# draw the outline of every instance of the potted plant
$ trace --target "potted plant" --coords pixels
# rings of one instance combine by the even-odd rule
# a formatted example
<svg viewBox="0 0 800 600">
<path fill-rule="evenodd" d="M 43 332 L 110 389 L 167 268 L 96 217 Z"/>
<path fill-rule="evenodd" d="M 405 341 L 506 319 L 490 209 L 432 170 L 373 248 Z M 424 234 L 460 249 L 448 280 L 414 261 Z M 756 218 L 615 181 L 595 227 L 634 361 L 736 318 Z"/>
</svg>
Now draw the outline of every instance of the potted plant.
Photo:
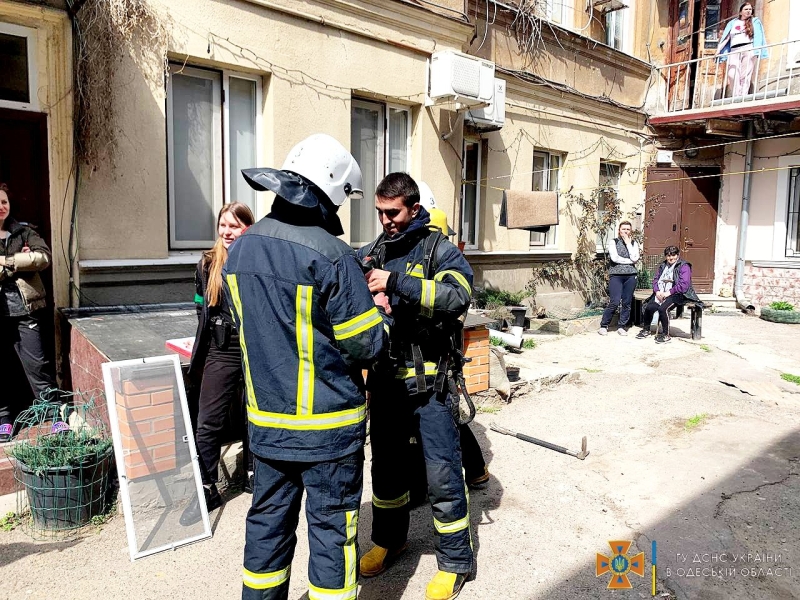
<svg viewBox="0 0 800 600">
<path fill-rule="evenodd" d="M 108 493 L 109 475 L 113 462 L 113 444 L 103 425 L 93 426 L 85 417 L 85 412 L 73 406 L 38 401 L 32 408 L 23 412 L 17 420 L 18 439 L 7 452 L 15 463 L 15 477 L 24 489 L 34 529 L 50 531 L 62 531 L 84 526 L 94 517 L 104 513 Z"/>
<path fill-rule="evenodd" d="M 795 308 L 791 303 L 782 301 L 773 302 L 767 307 L 762 307 L 760 317 L 761 319 L 773 322 L 795 324 L 800 323 L 800 311 L 795 310 Z"/>
</svg>

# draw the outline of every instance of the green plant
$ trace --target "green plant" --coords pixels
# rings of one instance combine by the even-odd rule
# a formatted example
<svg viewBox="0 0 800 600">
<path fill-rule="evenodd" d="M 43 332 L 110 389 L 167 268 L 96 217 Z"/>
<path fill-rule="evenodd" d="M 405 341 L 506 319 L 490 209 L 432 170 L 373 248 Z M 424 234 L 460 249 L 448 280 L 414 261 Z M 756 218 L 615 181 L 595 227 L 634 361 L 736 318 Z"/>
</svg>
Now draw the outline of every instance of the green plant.
<svg viewBox="0 0 800 600">
<path fill-rule="evenodd" d="M 483 309 L 500 307 L 505 306 L 519 306 L 524 299 L 530 295 L 527 291 L 512 292 L 488 288 L 477 290 L 474 295 L 476 306 Z"/>
<path fill-rule="evenodd" d="M 100 527 L 104 525 L 113 518 L 116 513 L 117 508 L 115 503 L 111 503 L 106 512 L 98 515 L 94 515 L 91 519 L 91 524 L 97 527 Z"/>
<path fill-rule="evenodd" d="M 476 408 L 478 413 L 487 414 L 496 414 L 500 412 L 501 408 L 497 406 L 489 406 L 483 405 Z"/>
<path fill-rule="evenodd" d="M 599 373 L 603 371 L 601 369 L 587 368 L 581 368 L 588 373 Z"/>
<path fill-rule="evenodd" d="M 778 301 L 770 303 L 769 307 L 774 310 L 785 311 L 793 311 L 795 306 L 790 303 L 785 301 Z"/>
<path fill-rule="evenodd" d="M 113 443 L 111 439 L 96 437 L 96 433 L 91 428 L 78 431 L 70 430 L 41 435 L 33 442 L 25 440 L 17 444 L 10 449 L 9 454 L 17 461 L 38 475 L 42 475 L 47 469 L 65 467 L 77 467 L 87 463 L 96 462 L 109 451 Z"/>
<path fill-rule="evenodd" d="M 699 426 L 702 422 L 706 420 L 708 416 L 707 413 L 703 413 L 694 416 L 688 419 L 685 424 L 685 428 L 687 431 Z"/>
<path fill-rule="evenodd" d="M 785 381 L 799 385 L 800 385 L 800 376 L 795 375 L 787 373 L 782 373 L 781 378 Z"/>
<path fill-rule="evenodd" d="M 536 341 L 532 339 L 528 339 L 524 340 L 522 346 L 523 349 L 534 349 L 537 345 Z"/>
<path fill-rule="evenodd" d="M 706 344 L 701 344 L 700 347 L 704 352 L 711 352 L 711 347 Z"/>
<path fill-rule="evenodd" d="M 0 518 L 0 530 L 8 532 L 13 530 L 17 527 L 21 525 L 24 517 L 14 512 L 8 512 L 4 517 Z"/>
<path fill-rule="evenodd" d="M 493 346 L 504 346 L 505 344 L 503 340 L 497 337 L 492 336 L 491 338 L 490 336 L 490 344 Z"/>
</svg>

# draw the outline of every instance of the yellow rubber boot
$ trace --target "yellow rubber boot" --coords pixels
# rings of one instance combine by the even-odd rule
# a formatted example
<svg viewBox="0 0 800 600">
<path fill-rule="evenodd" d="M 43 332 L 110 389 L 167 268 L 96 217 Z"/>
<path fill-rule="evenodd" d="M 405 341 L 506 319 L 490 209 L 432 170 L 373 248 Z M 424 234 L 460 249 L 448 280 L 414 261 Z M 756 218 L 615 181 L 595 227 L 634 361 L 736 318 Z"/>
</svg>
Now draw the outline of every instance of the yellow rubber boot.
<svg viewBox="0 0 800 600">
<path fill-rule="evenodd" d="M 426 600 L 451 600 L 457 597 L 463 587 L 467 577 L 466 574 L 445 572 L 440 570 L 427 585 L 426 592 Z"/>
<path fill-rule="evenodd" d="M 409 547 L 407 543 L 398 549 L 391 551 L 388 549 L 380 546 L 376 546 L 360 558 L 360 574 L 365 577 L 373 577 L 385 571 L 393 559 L 400 555 Z"/>
</svg>

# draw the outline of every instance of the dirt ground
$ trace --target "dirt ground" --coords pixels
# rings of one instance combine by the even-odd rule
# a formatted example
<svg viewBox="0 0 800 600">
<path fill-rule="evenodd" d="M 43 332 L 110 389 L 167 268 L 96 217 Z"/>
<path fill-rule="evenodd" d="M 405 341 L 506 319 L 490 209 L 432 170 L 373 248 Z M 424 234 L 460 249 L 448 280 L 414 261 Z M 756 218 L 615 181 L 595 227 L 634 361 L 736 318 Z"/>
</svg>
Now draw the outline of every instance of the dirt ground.
<svg viewBox="0 0 800 600">
<path fill-rule="evenodd" d="M 476 562 L 474 577 L 465 587 L 460 599 L 572 599 L 651 596 L 652 546 L 657 546 L 657 597 L 706 600 L 799 598 L 800 590 L 800 386 L 781 381 L 780 373 L 800 374 L 800 331 L 797 326 L 773 324 L 734 313 L 706 315 L 702 342 L 688 340 L 688 319 L 674 321 L 674 341 L 665 345 L 610 333 L 606 338 L 590 333 L 569 338 L 539 336 L 536 348 L 508 358 L 528 378 L 542 369 L 563 368 L 580 376 L 535 393 L 513 395 L 509 405 L 484 407 L 473 424 L 493 476 L 486 488 L 471 492 L 471 514 Z M 35 543 L 18 529 L 0 533 L 0 598 L 80 600 L 99 598 L 158 600 L 170 598 L 222 599 L 239 597 L 244 525 L 250 496 L 239 494 L 212 515 L 214 538 L 130 563 L 123 519 L 120 515 L 75 541 Z M 409 550 L 381 577 L 362 581 L 361 600 L 421 599 L 435 569 L 430 508 L 421 506 L 413 511 Z M 645 552 L 645 577 L 631 574 L 632 591 L 606 590 L 610 575 L 595 577 L 596 553 L 610 555 L 609 540 L 632 541 L 628 555 Z M 491 422 L 578 450 L 582 436 L 587 436 L 590 455 L 583 462 L 492 431 Z M 289 598 L 302 599 L 307 586 L 307 547 L 303 516 Z M 371 483 L 366 474 L 359 533 L 362 551 L 369 549 Z"/>
</svg>

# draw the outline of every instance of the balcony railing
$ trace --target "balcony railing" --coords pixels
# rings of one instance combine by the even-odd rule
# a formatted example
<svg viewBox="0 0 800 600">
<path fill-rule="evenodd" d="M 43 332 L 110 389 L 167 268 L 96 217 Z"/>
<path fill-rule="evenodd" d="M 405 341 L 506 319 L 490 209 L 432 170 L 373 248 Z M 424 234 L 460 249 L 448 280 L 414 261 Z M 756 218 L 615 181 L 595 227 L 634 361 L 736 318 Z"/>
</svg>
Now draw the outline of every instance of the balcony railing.
<svg viewBox="0 0 800 600">
<path fill-rule="evenodd" d="M 737 50 L 721 56 L 717 55 L 666 65 L 657 69 L 657 105 L 650 110 L 657 116 L 670 115 L 705 109 L 756 106 L 787 99 L 792 96 L 800 95 L 800 40 L 772 44 L 754 49 Z M 739 68 L 748 60 L 748 56 L 754 56 L 752 72 L 749 82 L 735 83 Z M 767 50 L 768 57 L 761 58 L 763 48 Z"/>
</svg>

